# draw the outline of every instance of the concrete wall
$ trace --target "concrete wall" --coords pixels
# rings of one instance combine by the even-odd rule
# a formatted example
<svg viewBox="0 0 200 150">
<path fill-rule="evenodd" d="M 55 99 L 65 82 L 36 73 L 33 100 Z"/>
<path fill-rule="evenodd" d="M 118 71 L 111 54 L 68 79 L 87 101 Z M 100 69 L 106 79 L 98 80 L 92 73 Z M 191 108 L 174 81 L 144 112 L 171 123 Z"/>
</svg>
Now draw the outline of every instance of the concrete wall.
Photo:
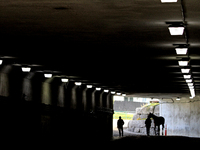
<svg viewBox="0 0 200 150">
<path fill-rule="evenodd" d="M 4 129 L 4 133 L 0 132 L 2 136 L 15 136 L 21 135 L 21 137 L 31 138 L 36 136 L 53 140 L 67 138 L 75 140 L 77 135 L 84 136 L 84 139 L 91 139 L 100 138 L 104 140 L 112 138 L 113 102 L 113 96 L 109 93 L 104 93 L 103 90 L 96 92 L 95 87 L 88 89 L 86 87 L 86 83 L 84 83 L 80 86 L 76 86 L 71 80 L 67 83 L 62 83 L 60 77 L 53 77 L 49 79 L 45 78 L 43 73 L 37 72 L 23 73 L 20 67 L 9 65 L 4 65 L 0 70 L 0 116 L 1 120 L 0 129 Z"/>
<path fill-rule="evenodd" d="M 144 104 L 144 103 L 129 101 L 114 101 L 114 110 L 117 111 L 136 111 L 137 106 L 138 107 L 142 107 L 140 106 Z"/>
<path fill-rule="evenodd" d="M 160 113 L 165 119 L 165 124 L 167 124 L 167 135 L 178 135 L 194 137 L 200 137 L 200 126 L 199 128 L 200 122 L 200 102 L 198 101 L 194 102 L 186 103 L 166 103 L 160 104 Z"/>
</svg>

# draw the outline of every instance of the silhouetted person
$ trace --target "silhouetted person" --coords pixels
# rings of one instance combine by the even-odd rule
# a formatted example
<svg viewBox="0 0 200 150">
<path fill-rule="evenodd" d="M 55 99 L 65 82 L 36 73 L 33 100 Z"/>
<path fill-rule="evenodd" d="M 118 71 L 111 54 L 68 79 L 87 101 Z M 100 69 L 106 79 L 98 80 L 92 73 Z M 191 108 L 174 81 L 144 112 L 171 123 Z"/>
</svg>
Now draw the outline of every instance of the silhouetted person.
<svg viewBox="0 0 200 150">
<path fill-rule="evenodd" d="M 150 129 L 151 125 L 151 121 L 150 117 L 148 117 L 145 122 L 146 126 L 147 137 L 148 136 L 149 136 Z"/>
<path fill-rule="evenodd" d="M 117 127 L 119 131 L 119 136 L 123 136 L 123 128 L 124 122 L 122 118 L 121 120 L 121 116 L 119 116 L 119 120 L 117 122 Z"/>
</svg>

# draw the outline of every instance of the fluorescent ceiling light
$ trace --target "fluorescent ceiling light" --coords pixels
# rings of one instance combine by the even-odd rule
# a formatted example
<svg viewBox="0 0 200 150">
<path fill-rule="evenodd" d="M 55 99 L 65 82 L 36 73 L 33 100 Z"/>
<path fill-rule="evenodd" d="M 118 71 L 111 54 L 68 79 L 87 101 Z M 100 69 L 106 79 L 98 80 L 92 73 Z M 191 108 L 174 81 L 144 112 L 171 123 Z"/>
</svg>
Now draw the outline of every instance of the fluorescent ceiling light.
<svg viewBox="0 0 200 150">
<path fill-rule="evenodd" d="M 194 86 L 189 86 L 189 89 L 194 89 Z"/>
<path fill-rule="evenodd" d="M 87 85 L 87 88 L 92 88 L 92 85 Z"/>
<path fill-rule="evenodd" d="M 180 67 L 181 66 L 187 66 L 188 65 L 188 61 L 178 61 Z"/>
<path fill-rule="evenodd" d="M 100 88 L 96 88 L 97 91 L 100 91 L 102 89 Z"/>
<path fill-rule="evenodd" d="M 122 94 L 119 92 L 115 94 L 120 95 Z"/>
<path fill-rule="evenodd" d="M 190 89 L 191 97 L 193 97 L 194 99 L 195 95 L 195 90 L 194 89 Z"/>
<path fill-rule="evenodd" d="M 190 71 L 190 69 L 181 69 L 181 72 L 184 73 L 189 73 Z"/>
<path fill-rule="evenodd" d="M 51 78 L 52 76 L 53 75 L 49 73 L 45 73 L 44 76 L 46 78 Z"/>
<path fill-rule="evenodd" d="M 3 62 L 3 60 L 0 60 L 0 66 Z"/>
<path fill-rule="evenodd" d="M 177 55 L 186 55 L 187 53 L 188 48 L 175 48 Z"/>
<path fill-rule="evenodd" d="M 192 81 L 192 79 L 187 79 L 186 81 L 187 83 L 191 83 Z"/>
<path fill-rule="evenodd" d="M 188 83 L 188 86 L 193 86 L 193 83 Z"/>
<path fill-rule="evenodd" d="M 122 94 L 122 96 L 126 96 L 126 94 Z"/>
<path fill-rule="evenodd" d="M 190 79 L 191 77 L 191 75 L 183 75 L 184 79 Z"/>
<path fill-rule="evenodd" d="M 183 35 L 184 29 L 185 28 L 181 26 L 179 27 L 169 26 L 168 28 L 171 35 Z"/>
<path fill-rule="evenodd" d="M 162 3 L 168 3 L 173 2 L 177 2 L 179 0 L 161 0 Z"/>
<path fill-rule="evenodd" d="M 75 82 L 75 85 L 79 86 L 83 83 L 80 82 Z"/>
<path fill-rule="evenodd" d="M 109 91 L 110 90 L 106 90 L 105 88 L 104 92 L 108 93 Z"/>
<path fill-rule="evenodd" d="M 115 91 L 111 91 L 111 94 L 115 94 L 116 92 Z"/>
<path fill-rule="evenodd" d="M 65 78 L 62 78 L 61 81 L 64 82 L 68 82 L 69 80 Z"/>
<path fill-rule="evenodd" d="M 29 67 L 23 67 L 21 68 L 23 72 L 30 72 L 31 68 Z"/>
</svg>

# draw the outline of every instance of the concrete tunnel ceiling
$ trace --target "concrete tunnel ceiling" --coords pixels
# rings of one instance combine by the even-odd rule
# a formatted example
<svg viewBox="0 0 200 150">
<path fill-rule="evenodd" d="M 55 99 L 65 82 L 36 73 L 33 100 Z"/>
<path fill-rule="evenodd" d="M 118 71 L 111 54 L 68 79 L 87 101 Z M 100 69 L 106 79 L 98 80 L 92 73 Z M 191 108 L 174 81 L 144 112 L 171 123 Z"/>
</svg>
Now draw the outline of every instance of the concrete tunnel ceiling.
<svg viewBox="0 0 200 150">
<path fill-rule="evenodd" d="M 107 88 L 123 92 L 129 95 L 154 96 L 159 92 L 159 96 L 168 98 L 173 97 L 190 97 L 190 91 L 181 71 L 178 61 L 181 58 L 189 58 L 189 66 L 192 75 L 196 97 L 194 99 L 199 100 L 198 96 L 200 91 L 200 41 L 200 2 L 196 0 L 194 1 L 179 0 L 175 3 L 163 3 L 159 0 L 94 0 L 33 0 L 9 0 L 11 1 L 3 0 L 0 3 L 0 26 L 1 48 L 0 54 L 4 60 L 3 64 L 9 63 L 24 64 L 37 64 L 43 66 L 38 69 L 51 70 L 55 70 L 65 75 L 84 80 L 88 82 L 97 84 Z M 175 36 L 171 36 L 168 30 L 169 22 L 182 22 L 185 26 L 185 31 L 183 35 Z M 177 55 L 175 49 L 178 44 L 188 44 L 188 53 L 185 55 Z M 13 59 L 5 59 L 8 55 Z"/>
</svg>

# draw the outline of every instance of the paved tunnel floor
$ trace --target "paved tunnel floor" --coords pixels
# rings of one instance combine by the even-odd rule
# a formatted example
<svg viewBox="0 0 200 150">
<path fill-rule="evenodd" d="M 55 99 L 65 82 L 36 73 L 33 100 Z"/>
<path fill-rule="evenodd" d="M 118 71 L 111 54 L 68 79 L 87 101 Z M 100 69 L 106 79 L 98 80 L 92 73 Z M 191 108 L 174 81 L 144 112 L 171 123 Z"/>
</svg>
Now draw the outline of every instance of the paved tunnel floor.
<svg viewBox="0 0 200 150">
<path fill-rule="evenodd" d="M 117 149 L 125 149 L 129 148 L 134 149 L 136 148 L 148 150 L 146 149 L 163 149 L 167 148 L 172 149 L 180 149 L 178 150 L 185 149 L 193 149 L 197 147 L 199 147 L 200 142 L 200 138 L 194 138 L 179 136 L 149 136 L 151 137 L 145 136 L 138 135 L 134 136 L 126 136 L 122 138 L 114 138 L 111 142 L 110 140 L 109 146 L 116 150 Z"/>
</svg>

